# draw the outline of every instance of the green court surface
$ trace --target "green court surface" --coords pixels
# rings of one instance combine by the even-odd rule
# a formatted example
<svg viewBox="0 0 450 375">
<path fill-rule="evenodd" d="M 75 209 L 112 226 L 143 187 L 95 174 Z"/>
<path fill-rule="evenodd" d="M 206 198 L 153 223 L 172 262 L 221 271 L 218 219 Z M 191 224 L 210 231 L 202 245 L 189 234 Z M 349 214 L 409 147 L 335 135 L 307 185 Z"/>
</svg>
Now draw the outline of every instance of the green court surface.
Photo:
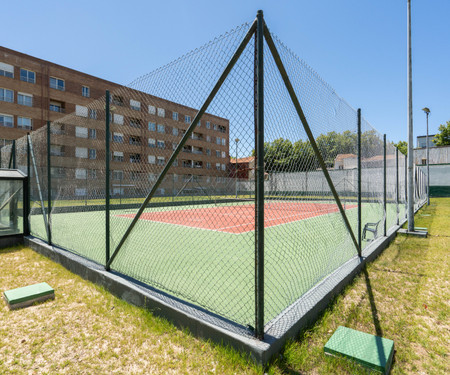
<svg viewBox="0 0 450 375">
<path fill-rule="evenodd" d="M 203 307 L 209 311 L 243 325 L 254 326 L 255 303 L 254 272 L 255 235 L 253 231 L 230 233 L 146 220 L 139 220 L 112 264 L 111 268 L 185 301 Z M 325 277 L 357 253 L 339 212 L 334 212 L 265 228 L 265 323 L 269 322 Z M 61 213 L 52 214 L 52 239 L 54 244 L 105 265 L 105 211 L 87 212 Z M 136 213 L 137 209 L 111 210 L 111 254 L 117 246 L 132 219 L 122 216 Z M 374 203 L 364 203 L 362 209 L 362 223 L 376 222 L 383 219 L 382 205 Z M 46 240 L 46 234 L 42 215 L 31 215 L 31 234 Z M 196 206 L 146 208 L 145 213 L 167 211 L 176 214 L 183 214 L 189 210 L 195 211 Z M 354 205 L 345 210 L 356 236 L 357 210 Z M 389 204 L 387 211 L 388 227 L 396 223 L 396 204 Z M 377 234 L 382 235 L 383 229 L 380 223 Z M 202 207 L 218 207 L 213 205 L 202 205 Z M 366 246 L 370 241 L 364 241 L 362 246 Z"/>
</svg>

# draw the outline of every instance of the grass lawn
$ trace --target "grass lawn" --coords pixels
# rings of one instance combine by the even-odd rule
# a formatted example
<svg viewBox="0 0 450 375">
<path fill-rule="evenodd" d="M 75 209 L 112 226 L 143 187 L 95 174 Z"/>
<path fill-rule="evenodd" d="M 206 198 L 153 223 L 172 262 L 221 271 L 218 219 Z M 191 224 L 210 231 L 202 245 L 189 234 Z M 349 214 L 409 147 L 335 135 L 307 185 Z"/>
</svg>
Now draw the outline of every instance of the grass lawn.
<svg viewBox="0 0 450 375">
<path fill-rule="evenodd" d="M 55 288 L 57 299 L 21 310 L 9 311 L 4 303 L 0 307 L 0 374 L 45 373 L 89 374 L 182 373 L 252 374 L 265 372 L 234 351 L 194 338 L 188 333 L 177 329 L 163 319 L 155 318 L 151 313 L 123 302 L 98 287 L 75 276 L 60 266 L 28 249 L 0 249 L 0 287 L 1 291 L 33 283 L 45 281 Z M 426 240 L 399 235 L 392 245 L 354 281 L 329 307 L 318 322 L 286 345 L 282 354 L 273 360 L 264 371 L 270 374 L 357 374 L 368 372 L 343 360 L 323 355 L 323 347 L 336 328 L 341 325 L 393 339 L 396 349 L 392 374 L 438 374 L 448 372 L 447 362 L 449 321 L 448 316 L 448 270 L 447 251 L 450 247 L 450 199 L 432 199 L 432 206 L 422 209 L 416 216 L 416 226 L 428 227 L 430 235 Z"/>
</svg>

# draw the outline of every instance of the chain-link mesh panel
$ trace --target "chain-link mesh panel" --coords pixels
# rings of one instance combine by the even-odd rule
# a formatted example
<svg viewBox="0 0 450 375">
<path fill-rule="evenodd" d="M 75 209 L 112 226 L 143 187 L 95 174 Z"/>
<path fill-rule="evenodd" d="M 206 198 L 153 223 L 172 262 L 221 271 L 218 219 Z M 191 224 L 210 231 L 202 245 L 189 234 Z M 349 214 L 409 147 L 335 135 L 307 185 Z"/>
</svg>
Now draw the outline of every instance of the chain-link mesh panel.
<svg viewBox="0 0 450 375">
<path fill-rule="evenodd" d="M 105 96 L 85 106 L 76 105 L 76 111 L 50 124 L 50 141 L 47 147 L 47 126 L 35 131 L 30 136 L 31 234 L 46 240 L 50 229 L 53 243 L 101 264 L 107 263 L 106 244 L 109 240 L 112 255 L 111 268 L 203 310 L 217 315 L 230 325 L 255 326 L 255 179 L 256 175 L 255 104 L 255 44 L 253 36 L 202 116 L 197 115 L 250 27 L 245 24 L 171 63 L 110 93 L 108 104 Z M 313 140 L 309 139 L 267 45 L 264 60 L 265 127 L 264 132 L 264 223 L 265 283 L 264 324 L 274 332 L 286 329 L 299 315 L 292 306 L 339 267 L 355 260 L 357 253 L 351 234 L 358 235 L 357 112 L 341 98 L 308 66 L 273 36 L 274 41 L 312 133 Z M 385 162 L 383 138 L 366 120 L 362 119 L 361 165 L 362 213 L 361 227 L 363 248 L 383 234 L 385 221 L 388 231 L 406 216 L 406 157 L 399 153 L 397 163 L 395 147 L 387 141 Z M 421 170 L 415 170 L 415 200 L 416 208 L 426 199 L 425 178 Z M 26 137 L 17 141 L 16 161 L 19 168 L 26 171 Z M 12 150 L 9 144 L 1 149 L 2 167 L 9 162 Z M 327 172 L 343 207 L 341 212 L 326 177 Z M 110 205 L 110 233 L 108 239 L 106 215 L 108 193 Z M 140 208 L 152 190 L 153 195 L 147 206 Z M 48 203 L 48 176 L 51 181 L 51 199 Z M 104 127 L 108 118 L 110 125 L 110 135 Z M 386 186 L 386 211 L 384 207 L 384 182 Z M 107 138 L 110 144 L 110 154 L 106 152 Z M 285 327 L 273 327 L 282 320 Z M 321 159 L 327 170 L 321 170 Z"/>
</svg>

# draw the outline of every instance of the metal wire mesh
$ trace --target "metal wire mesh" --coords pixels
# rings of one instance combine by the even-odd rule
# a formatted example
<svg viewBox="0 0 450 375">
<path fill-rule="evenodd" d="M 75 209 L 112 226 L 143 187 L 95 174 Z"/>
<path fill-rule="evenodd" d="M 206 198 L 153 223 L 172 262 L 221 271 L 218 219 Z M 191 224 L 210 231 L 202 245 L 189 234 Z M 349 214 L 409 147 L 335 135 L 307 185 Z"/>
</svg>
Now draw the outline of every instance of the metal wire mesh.
<svg viewBox="0 0 450 375">
<path fill-rule="evenodd" d="M 110 243 L 111 269 L 136 279 L 169 295 L 232 323 L 247 327 L 250 334 L 255 324 L 255 179 L 256 172 L 255 87 L 255 41 L 253 36 L 194 129 L 193 122 L 250 27 L 244 24 L 171 63 L 120 88 L 86 106 L 76 106 L 76 111 L 31 134 L 32 157 L 31 178 L 31 234 L 46 240 L 51 236 L 52 243 L 102 264 L 109 262 L 106 243 Z M 363 234 L 362 248 L 378 238 L 404 218 L 406 212 L 405 159 L 388 140 L 385 159 L 383 137 L 363 118 L 361 152 L 362 220 L 358 223 L 358 117 L 357 112 L 347 103 L 307 65 L 272 35 L 277 49 L 312 132 L 313 140 L 309 139 L 282 79 L 279 69 L 266 44 L 264 59 L 265 94 L 264 163 L 264 251 L 265 255 L 264 324 L 272 328 L 282 315 L 292 314 L 292 305 L 334 271 L 357 256 L 358 250 L 349 233 L 358 234 L 358 224 Z M 417 169 L 415 198 L 417 207 L 426 197 L 423 173 Z M 324 173 L 329 174 L 342 206 L 341 212 Z M 2 166 L 12 151 L 6 145 L 2 150 Z M 23 168 L 26 152 L 19 151 L 18 164 Z M 19 150 L 26 150 L 26 138 L 18 141 Z M 141 206 L 149 193 L 155 191 L 148 205 Z M 107 118 L 110 125 L 110 135 L 106 130 Z M 321 159 L 327 170 L 320 169 Z M 108 138 L 110 153 L 106 151 Z"/>
</svg>

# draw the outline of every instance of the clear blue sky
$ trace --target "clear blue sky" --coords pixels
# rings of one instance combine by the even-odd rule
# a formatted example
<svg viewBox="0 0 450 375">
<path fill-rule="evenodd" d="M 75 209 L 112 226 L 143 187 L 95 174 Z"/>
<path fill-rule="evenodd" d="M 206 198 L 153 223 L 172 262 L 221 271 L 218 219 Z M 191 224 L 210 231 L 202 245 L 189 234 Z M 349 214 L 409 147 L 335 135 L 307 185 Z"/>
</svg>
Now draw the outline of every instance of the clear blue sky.
<svg viewBox="0 0 450 375">
<path fill-rule="evenodd" d="M 169 62 L 242 23 L 252 21 L 258 9 L 263 9 L 268 26 L 288 46 L 303 59 L 348 102 L 355 108 L 361 107 L 365 118 L 382 133 L 387 133 L 390 140 L 407 140 L 406 0 L 277 0 L 230 0 L 226 1 L 204 0 L 124 1 L 82 0 L 34 1 L 26 0 L 2 7 L 2 29 L 0 40 L 1 45 L 118 83 L 124 84 Z M 430 133 L 436 132 L 439 125 L 450 120 L 450 0 L 412 0 L 412 15 L 414 136 L 426 134 L 425 116 L 421 110 L 424 106 L 431 108 Z"/>
</svg>

